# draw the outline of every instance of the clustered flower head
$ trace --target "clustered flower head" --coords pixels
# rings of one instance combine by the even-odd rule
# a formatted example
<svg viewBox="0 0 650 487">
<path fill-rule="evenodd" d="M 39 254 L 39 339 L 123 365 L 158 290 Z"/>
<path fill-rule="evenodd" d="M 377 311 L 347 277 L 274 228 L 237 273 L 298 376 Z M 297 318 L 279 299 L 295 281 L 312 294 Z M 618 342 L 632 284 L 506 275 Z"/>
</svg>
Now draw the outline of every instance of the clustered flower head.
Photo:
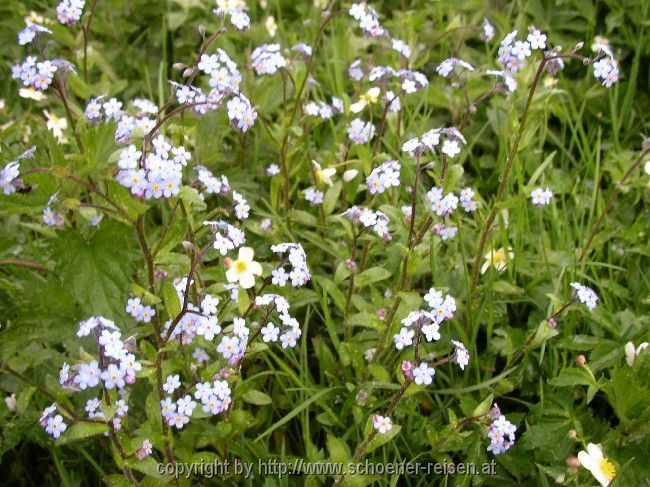
<svg viewBox="0 0 650 487">
<path fill-rule="evenodd" d="M 375 133 L 375 129 L 374 125 L 370 122 L 364 122 L 361 118 L 357 118 L 352 121 L 348 129 L 348 136 L 351 142 L 356 145 L 364 144 L 370 141 L 374 137 Z"/>
<path fill-rule="evenodd" d="M 210 87 L 223 94 L 229 92 L 238 93 L 242 77 L 236 65 L 222 49 L 217 49 L 216 53 L 211 55 L 205 54 L 202 55 L 197 66 L 200 71 L 210 76 L 208 83 Z"/>
<path fill-rule="evenodd" d="M 242 0 L 217 0 L 217 7 L 212 11 L 223 18 L 229 16 L 230 21 L 237 30 L 244 31 L 248 29 L 250 25 L 250 18 L 246 12 L 246 3 Z"/>
<path fill-rule="evenodd" d="M 353 223 L 361 223 L 366 228 L 371 228 L 380 237 L 389 240 L 392 238 L 387 226 L 390 222 L 389 217 L 384 213 L 380 211 L 374 211 L 368 208 L 361 208 L 355 205 L 346 210 L 342 215 Z"/>
<path fill-rule="evenodd" d="M 120 169 L 116 177 L 117 181 L 130 190 L 133 195 L 147 199 L 169 198 L 178 194 L 182 180 L 182 171 L 191 158 L 191 154 L 182 146 L 173 146 L 161 133 L 152 142 L 153 150 L 147 153 L 143 160 L 142 153 L 133 144 L 122 150 L 118 164 Z"/>
<path fill-rule="evenodd" d="M 466 140 L 457 128 L 453 127 L 447 128 L 439 128 L 430 130 L 424 133 L 421 138 L 413 138 L 409 140 L 402 145 L 402 151 L 407 153 L 413 157 L 423 155 L 427 150 L 435 154 L 435 148 L 440 144 L 441 136 L 445 137 L 440 151 L 452 159 L 461 151 L 461 145 L 467 144 Z"/>
<path fill-rule="evenodd" d="M 18 41 L 19 45 L 25 45 L 31 43 L 39 36 L 43 34 L 52 34 L 52 31 L 36 23 L 26 22 L 27 26 L 23 30 L 19 32 L 18 37 Z"/>
<path fill-rule="evenodd" d="M 531 43 L 528 41 L 515 40 L 519 31 L 514 30 L 505 37 L 501 42 L 498 52 L 498 61 L 505 69 L 513 73 L 517 72 L 523 68 L 525 63 L 526 58 L 532 54 L 531 47 Z"/>
<path fill-rule="evenodd" d="M 422 333 L 428 342 L 440 340 L 439 325 L 444 321 L 452 319 L 456 310 L 456 303 L 454 298 L 450 295 L 446 295 L 432 287 L 424 297 L 425 300 L 429 306 L 431 310 L 418 310 L 410 312 L 402 321 L 403 326 L 398 334 L 394 335 L 394 341 L 397 349 L 401 350 L 406 346 L 412 345 L 416 331 Z M 415 326 L 415 330 L 411 329 Z"/>
<path fill-rule="evenodd" d="M 318 206 L 322 204 L 324 199 L 324 192 L 315 188 L 307 188 L 304 192 L 304 196 L 305 200 L 309 202 L 313 206 Z"/>
<path fill-rule="evenodd" d="M 349 15 L 359 22 L 359 27 L 367 34 L 372 37 L 377 37 L 387 35 L 387 31 L 379 24 L 379 16 L 375 9 L 364 3 L 355 3 L 350 6 Z"/>
<path fill-rule="evenodd" d="M 125 145 L 131 144 L 132 140 L 140 135 L 147 134 L 155 125 L 155 120 L 151 117 L 157 113 L 157 109 L 151 100 L 141 99 L 136 99 L 131 104 L 131 114 L 128 109 L 123 109 L 124 103 L 114 98 L 104 101 L 105 97 L 104 95 L 91 99 L 87 104 L 84 114 L 89 121 L 94 124 L 105 122 L 112 120 L 117 122 L 115 137 L 116 142 Z M 139 157 L 134 154 L 136 150 L 135 148 L 129 149 L 132 153 L 131 158 L 135 158 Z"/>
<path fill-rule="evenodd" d="M 28 56 L 21 64 L 12 66 L 12 78 L 16 80 L 20 80 L 25 87 L 30 87 L 40 91 L 45 91 L 51 84 L 57 71 L 57 65 L 53 62 L 49 60 L 38 61 L 37 56 Z"/>
<path fill-rule="evenodd" d="M 577 282 L 573 282 L 569 285 L 574 288 L 574 292 L 576 297 L 580 302 L 584 304 L 591 310 L 595 309 L 598 303 L 598 296 L 592 289 Z"/>
<path fill-rule="evenodd" d="M 452 191 L 443 196 L 443 189 L 438 187 L 434 187 L 427 193 L 426 198 L 431 205 L 431 211 L 435 212 L 440 217 L 449 217 L 458 206 L 459 199 Z"/>
<path fill-rule="evenodd" d="M 33 146 L 17 157 L 16 160 L 12 161 L 5 165 L 0 174 L 0 187 L 5 195 L 9 195 L 16 192 L 16 190 L 21 188 L 24 186 L 22 182 L 19 178 L 20 174 L 20 164 L 22 159 L 33 158 L 37 146 Z"/>
<path fill-rule="evenodd" d="M 221 329 L 217 316 L 217 308 L 219 300 L 210 294 L 206 294 L 199 306 L 188 300 L 187 308 L 188 312 L 181 317 L 174 329 L 170 333 L 170 328 L 175 317 L 171 317 L 164 325 L 164 330 L 161 335 L 164 337 L 169 333 L 170 339 L 179 339 L 182 344 L 190 344 L 198 335 L 209 342 L 213 341 L 215 337 L 221 333 Z M 184 303 L 185 291 L 188 285 L 187 277 L 174 279 L 173 285 L 180 303 Z M 189 281 L 191 286 L 193 281 Z"/>
<path fill-rule="evenodd" d="M 223 175 L 217 177 L 205 167 L 197 164 L 196 169 L 198 173 L 198 179 L 202 184 L 204 188 L 204 192 L 207 194 L 216 194 L 224 196 L 229 194 L 230 190 L 230 186 L 227 177 Z"/>
<path fill-rule="evenodd" d="M 596 61 L 593 66 L 594 70 L 594 77 L 597 79 L 601 79 L 603 86 L 610 87 L 619 80 L 619 70 L 618 63 L 614 58 L 614 56 L 608 41 L 603 38 L 598 38 L 592 47 L 592 49 L 605 55 L 602 58 Z"/>
<path fill-rule="evenodd" d="M 514 444 L 516 427 L 511 422 L 506 419 L 504 415 L 499 415 L 488 427 L 487 435 L 490 442 L 487 451 L 491 452 L 496 456 L 505 452 Z"/>
<path fill-rule="evenodd" d="M 128 299 L 125 311 L 130 315 L 138 322 L 149 323 L 155 314 L 155 310 L 151 306 L 147 306 L 143 305 L 141 299 L 137 297 L 133 297 Z"/>
<path fill-rule="evenodd" d="M 57 7 L 57 18 L 61 23 L 70 27 L 74 26 L 80 19 L 83 13 L 83 9 L 85 5 L 85 0 L 62 0 Z"/>
<path fill-rule="evenodd" d="M 336 114 L 343 113 L 344 108 L 342 99 L 336 97 L 332 97 L 330 105 L 322 101 L 317 102 L 311 101 L 304 105 L 304 111 L 306 115 L 318 117 L 324 120 L 327 120 L 331 118 Z"/>
<path fill-rule="evenodd" d="M 202 116 L 215 109 L 221 107 L 225 104 L 231 125 L 241 131 L 246 132 L 253 124 L 257 117 L 257 113 L 248 98 L 238 90 L 242 77 L 236 65 L 222 49 L 218 49 L 214 55 L 203 54 L 196 67 L 202 72 L 210 76 L 209 83 L 210 89 L 207 93 L 200 88 L 191 85 L 188 80 L 184 85 L 170 81 L 175 97 L 179 104 L 189 107 L 195 115 Z M 190 76 L 195 73 L 193 69 L 185 70 L 185 76 Z"/>
<path fill-rule="evenodd" d="M 92 335 L 99 350 L 99 359 L 71 366 L 65 362 L 59 373 L 59 381 L 62 387 L 71 390 L 84 390 L 96 387 L 101 384 L 104 389 L 117 389 L 121 397 L 116 404 L 115 417 L 105 419 L 111 420 L 112 427 L 116 430 L 121 429 L 121 418 L 126 416 L 129 408 L 125 398 L 127 394 L 126 385 L 134 383 L 138 372 L 143 368 L 130 350 L 134 349 L 135 342 L 133 338 L 122 340 L 120 330 L 111 320 L 98 316 L 80 322 L 77 337 L 83 337 Z M 56 404 L 44 410 L 39 423 L 52 437 L 57 438 L 67 428 L 61 415 L 56 414 Z M 104 418 L 104 414 L 101 408 L 101 402 L 99 398 L 93 398 L 86 402 L 85 410 L 90 418 Z"/>
<path fill-rule="evenodd" d="M 400 172 L 401 166 L 399 162 L 395 160 L 389 160 L 376 167 L 366 179 L 366 185 L 370 193 L 374 195 L 383 193 L 387 189 L 391 187 L 398 187 L 400 184 Z"/>
<path fill-rule="evenodd" d="M 60 203 L 57 197 L 56 193 L 51 196 L 43 212 L 43 221 L 46 225 L 54 227 L 61 227 L 64 225 L 65 221 L 64 215 L 51 209 L 53 205 Z"/>
<path fill-rule="evenodd" d="M 238 248 L 245 243 L 245 233 L 240 229 L 222 220 L 217 221 L 204 221 L 203 224 L 209 226 L 212 232 L 214 240 L 213 242 L 213 246 L 220 254 L 224 256 L 231 250 Z"/>
<path fill-rule="evenodd" d="M 290 348 L 295 347 L 302 333 L 300 329 L 299 322 L 289 314 L 289 303 L 287 299 L 276 294 L 267 294 L 256 297 L 255 304 L 258 307 L 265 307 L 273 309 L 278 313 L 281 322 L 285 332 L 279 335 L 281 330 L 271 322 L 270 322 L 260 329 L 264 343 L 276 342 L 279 337 L 283 348 Z"/>
<path fill-rule="evenodd" d="M 544 189 L 542 188 L 537 188 L 531 192 L 531 199 L 532 203 L 536 206 L 545 206 L 549 204 L 553 196 L 553 192 L 548 187 Z"/>
<path fill-rule="evenodd" d="M 280 44 L 265 44 L 256 48 L 251 55 L 251 59 L 253 68 L 258 75 L 262 75 L 267 74 L 271 75 L 276 73 L 278 69 L 286 66 L 286 61 L 280 52 Z"/>
<path fill-rule="evenodd" d="M 474 67 L 470 64 L 460 59 L 452 57 L 445 60 L 439 65 L 437 66 L 436 70 L 438 74 L 444 77 L 448 77 L 454 69 L 454 68 L 458 66 L 470 71 L 474 71 Z"/>
<path fill-rule="evenodd" d="M 472 188 L 466 187 L 460 191 L 460 204 L 467 214 L 477 210 L 478 204 L 475 199 L 475 193 Z"/>
<path fill-rule="evenodd" d="M 272 271 L 272 283 L 283 288 L 290 279 L 291 285 L 295 287 L 300 287 L 306 285 L 311 278 L 307 263 L 307 256 L 301 244 L 297 243 L 281 243 L 271 247 L 272 252 L 276 253 L 282 256 L 282 261 L 279 267 Z"/>
</svg>

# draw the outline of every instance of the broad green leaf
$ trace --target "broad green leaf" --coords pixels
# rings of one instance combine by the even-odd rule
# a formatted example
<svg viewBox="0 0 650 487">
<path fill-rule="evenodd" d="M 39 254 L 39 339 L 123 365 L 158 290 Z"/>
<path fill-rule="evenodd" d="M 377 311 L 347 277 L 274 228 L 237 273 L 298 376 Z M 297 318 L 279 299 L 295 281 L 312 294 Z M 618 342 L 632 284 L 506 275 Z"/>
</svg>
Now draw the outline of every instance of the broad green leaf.
<svg viewBox="0 0 650 487">
<path fill-rule="evenodd" d="M 269 404 L 273 401 L 270 396 L 260 391 L 254 390 L 250 390 L 243 394 L 242 398 L 245 402 L 256 405 L 265 405 Z"/>
<path fill-rule="evenodd" d="M 374 283 L 388 278 L 392 274 L 388 270 L 381 267 L 374 267 L 366 270 L 359 274 L 355 278 L 355 285 L 360 288 Z"/>
<path fill-rule="evenodd" d="M 181 303 L 179 299 L 178 295 L 171 281 L 166 281 L 163 286 L 162 290 L 163 294 L 163 298 L 168 315 L 170 319 L 174 319 L 181 311 Z"/>
<path fill-rule="evenodd" d="M 115 221 L 105 222 L 87 238 L 74 229 L 68 229 L 58 232 L 57 237 L 51 245 L 52 257 L 57 263 L 54 273 L 60 278 L 63 286 L 71 292 L 86 316 L 102 315 L 110 319 L 118 319 L 125 316 L 124 305 L 127 298 L 131 280 L 135 239 L 131 229 Z"/>
<path fill-rule="evenodd" d="M 56 444 L 60 446 L 70 442 L 87 438 L 93 436 L 102 434 L 108 431 L 109 429 L 108 425 L 99 423 L 92 423 L 80 422 L 68 426 L 65 432 L 56 440 Z"/>
</svg>

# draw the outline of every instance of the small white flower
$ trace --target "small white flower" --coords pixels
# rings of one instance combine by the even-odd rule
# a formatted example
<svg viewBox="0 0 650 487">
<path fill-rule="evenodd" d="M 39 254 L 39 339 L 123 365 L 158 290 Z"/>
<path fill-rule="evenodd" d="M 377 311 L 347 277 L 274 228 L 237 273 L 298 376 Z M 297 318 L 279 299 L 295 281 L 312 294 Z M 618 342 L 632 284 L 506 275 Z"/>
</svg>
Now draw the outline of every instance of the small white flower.
<svg viewBox="0 0 650 487">
<path fill-rule="evenodd" d="M 181 385 L 179 376 L 178 374 L 176 375 L 169 375 L 166 380 L 165 384 L 163 384 L 163 390 L 169 394 L 171 394 Z"/>
<path fill-rule="evenodd" d="M 390 417 L 386 417 L 378 415 L 373 415 L 373 425 L 374 429 L 378 431 L 381 435 L 386 433 L 392 429 L 392 421 Z"/>
<path fill-rule="evenodd" d="M 413 375 L 415 383 L 419 385 L 428 385 L 432 383 L 433 377 L 435 374 L 435 369 L 429 366 L 426 362 L 422 362 L 419 366 L 413 369 Z"/>
<path fill-rule="evenodd" d="M 270 323 L 261 329 L 262 336 L 265 343 L 272 342 L 276 342 L 278 339 L 280 329 L 273 324 L 274 323 Z"/>
</svg>

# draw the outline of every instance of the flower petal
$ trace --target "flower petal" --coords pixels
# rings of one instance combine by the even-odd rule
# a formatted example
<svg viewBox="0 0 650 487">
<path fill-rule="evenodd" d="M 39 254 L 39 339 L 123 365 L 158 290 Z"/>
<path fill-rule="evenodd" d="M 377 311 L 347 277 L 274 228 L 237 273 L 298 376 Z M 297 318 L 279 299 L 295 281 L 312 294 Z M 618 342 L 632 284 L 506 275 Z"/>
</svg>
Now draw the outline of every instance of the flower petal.
<svg viewBox="0 0 650 487">
<path fill-rule="evenodd" d="M 239 277 L 239 281 L 241 286 L 245 289 L 249 289 L 253 287 L 255 284 L 255 279 L 254 275 L 250 272 L 245 272 L 247 273 L 242 273 Z"/>
<path fill-rule="evenodd" d="M 239 279 L 238 273 L 234 267 L 235 266 L 232 267 L 226 271 L 226 277 L 228 281 L 228 282 L 232 283 L 238 281 Z"/>
<path fill-rule="evenodd" d="M 261 275 L 262 273 L 262 266 L 257 262 L 254 261 L 249 264 L 249 272 L 255 275 Z"/>
<path fill-rule="evenodd" d="M 248 262 L 252 261 L 254 256 L 254 251 L 252 248 L 248 247 L 241 247 L 239 250 L 238 259 L 241 260 Z"/>
</svg>

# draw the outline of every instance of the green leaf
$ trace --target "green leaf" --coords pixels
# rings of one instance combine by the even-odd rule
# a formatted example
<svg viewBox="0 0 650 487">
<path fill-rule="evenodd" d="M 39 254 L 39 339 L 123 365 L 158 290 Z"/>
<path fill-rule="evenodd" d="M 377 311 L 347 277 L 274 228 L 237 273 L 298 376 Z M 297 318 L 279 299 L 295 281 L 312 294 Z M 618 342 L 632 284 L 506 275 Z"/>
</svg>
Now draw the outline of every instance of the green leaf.
<svg viewBox="0 0 650 487">
<path fill-rule="evenodd" d="M 154 458 L 150 456 L 142 460 L 135 458 L 126 460 L 126 465 L 135 470 L 154 478 L 163 478 L 158 469 L 159 462 Z"/>
<path fill-rule="evenodd" d="M 256 405 L 266 405 L 271 403 L 272 401 L 271 397 L 264 393 L 260 391 L 254 390 L 250 390 L 243 394 L 242 398 L 245 402 Z"/>
<path fill-rule="evenodd" d="M 355 277 L 355 285 L 360 288 L 371 284 L 388 278 L 391 274 L 388 270 L 381 267 L 374 267 L 366 270 Z"/>
<path fill-rule="evenodd" d="M 122 186 L 115 180 L 111 180 L 107 183 L 109 196 L 133 219 L 135 219 L 142 214 L 146 212 L 149 206 L 141 200 L 133 196 L 128 189 Z"/>
<path fill-rule="evenodd" d="M 342 440 L 332 435 L 328 434 L 326 442 L 327 443 L 327 447 L 330 457 L 333 462 L 344 464 L 348 462 L 350 458 L 350 451 L 346 443 Z"/>
<path fill-rule="evenodd" d="M 85 315 L 102 315 L 110 319 L 118 319 L 125 316 L 124 303 L 128 293 L 132 271 L 135 242 L 131 229 L 115 221 L 107 221 L 87 239 L 72 228 L 58 232 L 58 237 L 51 246 L 53 260 L 57 263 L 55 273 L 61 280 L 64 287 L 70 291 Z"/>
<path fill-rule="evenodd" d="M 330 215 L 334 210 L 339 199 L 342 187 L 342 181 L 337 181 L 326 191 L 323 202 L 323 208 L 325 215 Z"/>
<path fill-rule="evenodd" d="M 367 446 L 367 452 L 370 452 L 376 449 L 390 441 L 401 431 L 401 426 L 393 424 L 391 429 L 385 433 L 377 433 Z M 368 419 L 372 423 L 372 417 Z"/>
<path fill-rule="evenodd" d="M 207 206 L 205 202 L 201 197 L 198 191 L 194 188 L 187 186 L 182 186 L 179 192 L 179 196 L 184 202 L 200 211 L 206 210 Z"/>
<path fill-rule="evenodd" d="M 105 433 L 109 430 L 108 425 L 99 423 L 91 423 L 81 422 L 73 424 L 67 428 L 60 438 L 56 440 L 56 444 L 60 446 L 68 443 L 74 441 Z"/>
<path fill-rule="evenodd" d="M 474 410 L 471 416 L 479 416 L 484 414 L 488 412 L 492 405 L 495 395 L 491 394 L 485 398 Z"/>
<path fill-rule="evenodd" d="M 584 385 L 588 386 L 597 384 L 592 374 L 585 368 L 569 368 L 561 371 L 560 375 L 558 377 L 548 380 L 549 384 L 561 387 L 567 387 L 569 386 Z"/>
<path fill-rule="evenodd" d="M 168 315 L 170 319 L 174 319 L 181 311 L 181 304 L 177 293 L 172 283 L 169 280 L 164 283 L 162 290 L 163 294 L 163 298 Z"/>
<path fill-rule="evenodd" d="M 85 149 L 86 165 L 82 168 L 75 168 L 75 175 L 90 175 L 103 170 L 110 166 L 109 159 L 111 155 L 117 147 L 115 140 L 115 123 L 111 121 L 109 122 L 96 125 L 91 125 L 87 127 L 83 134 L 83 141 Z"/>
<path fill-rule="evenodd" d="M 241 287 L 239 287 L 238 292 L 238 309 L 241 315 L 247 310 L 250 305 L 250 299 L 247 291 Z"/>
</svg>

